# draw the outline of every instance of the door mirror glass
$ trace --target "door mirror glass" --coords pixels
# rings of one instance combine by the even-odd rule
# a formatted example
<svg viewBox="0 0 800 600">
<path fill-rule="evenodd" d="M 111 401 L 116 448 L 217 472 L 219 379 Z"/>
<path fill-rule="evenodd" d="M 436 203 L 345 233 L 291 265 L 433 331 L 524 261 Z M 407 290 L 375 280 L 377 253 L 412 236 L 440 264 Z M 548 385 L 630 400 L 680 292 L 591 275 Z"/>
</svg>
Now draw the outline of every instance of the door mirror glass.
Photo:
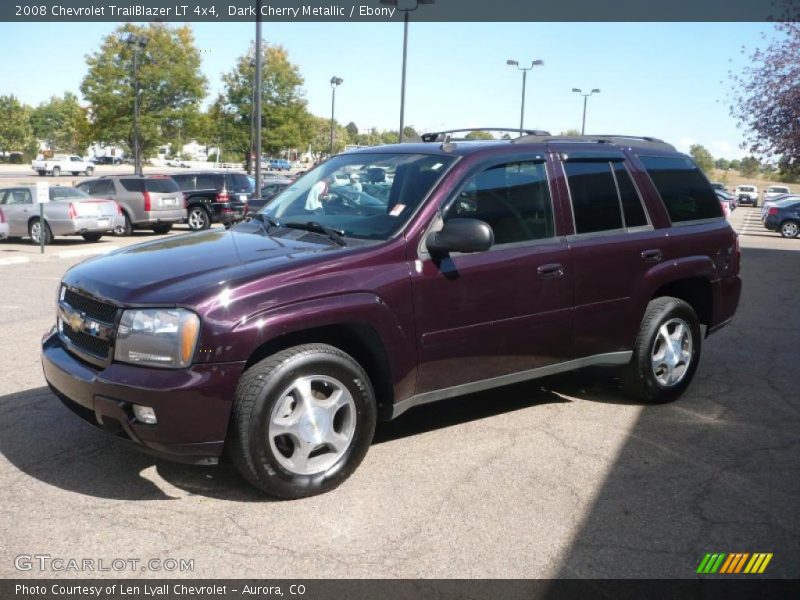
<svg viewBox="0 0 800 600">
<path fill-rule="evenodd" d="M 426 245 L 429 252 L 433 255 L 448 254 L 452 252 L 470 253 L 486 251 L 494 244 L 494 235 L 491 227 L 485 222 L 477 219 L 465 218 L 454 218 L 445 222 L 444 226 L 440 231 L 432 232 L 426 237 Z"/>
</svg>

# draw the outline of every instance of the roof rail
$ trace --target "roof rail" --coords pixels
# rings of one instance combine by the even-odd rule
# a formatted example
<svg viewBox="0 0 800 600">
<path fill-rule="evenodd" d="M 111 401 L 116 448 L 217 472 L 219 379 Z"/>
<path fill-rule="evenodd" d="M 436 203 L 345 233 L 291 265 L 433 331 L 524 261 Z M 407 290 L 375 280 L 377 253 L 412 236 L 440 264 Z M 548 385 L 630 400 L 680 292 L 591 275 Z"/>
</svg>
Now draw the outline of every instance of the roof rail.
<svg viewBox="0 0 800 600">
<path fill-rule="evenodd" d="M 495 131 L 521 134 L 522 136 L 529 135 L 547 136 L 552 135 L 548 132 L 543 130 L 520 130 L 519 128 L 487 127 L 481 128 L 463 128 L 424 133 L 421 136 L 422 141 L 427 143 L 443 141 L 445 136 L 449 134 L 465 132 L 475 132 L 482 131 L 490 132 Z M 455 138 L 449 136 L 450 141 L 464 141 L 468 138 Z"/>
<path fill-rule="evenodd" d="M 513 140 L 512 143 L 535 143 L 558 142 L 566 142 L 608 144 L 612 144 L 620 146 L 633 146 L 641 148 L 649 148 L 676 151 L 674 146 L 658 138 L 647 136 L 621 135 L 620 134 L 598 135 L 560 136 L 542 135 L 531 134 L 533 135 L 524 135 Z"/>
</svg>

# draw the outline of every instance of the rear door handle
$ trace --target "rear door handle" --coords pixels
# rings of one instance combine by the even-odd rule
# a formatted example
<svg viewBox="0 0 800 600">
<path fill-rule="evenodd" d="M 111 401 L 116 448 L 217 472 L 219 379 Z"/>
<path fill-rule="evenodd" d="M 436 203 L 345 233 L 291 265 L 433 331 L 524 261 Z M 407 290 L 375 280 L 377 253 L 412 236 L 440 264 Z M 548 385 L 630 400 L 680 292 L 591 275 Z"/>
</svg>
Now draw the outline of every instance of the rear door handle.
<svg viewBox="0 0 800 600">
<path fill-rule="evenodd" d="M 540 265 L 537 269 L 537 273 L 543 277 L 551 278 L 556 277 L 561 277 L 564 273 L 564 269 L 561 263 L 551 263 L 549 264 Z"/>
<path fill-rule="evenodd" d="M 642 259 L 646 262 L 650 262 L 654 263 L 662 261 L 662 253 L 660 249 L 650 249 L 642 251 L 641 255 Z"/>
</svg>

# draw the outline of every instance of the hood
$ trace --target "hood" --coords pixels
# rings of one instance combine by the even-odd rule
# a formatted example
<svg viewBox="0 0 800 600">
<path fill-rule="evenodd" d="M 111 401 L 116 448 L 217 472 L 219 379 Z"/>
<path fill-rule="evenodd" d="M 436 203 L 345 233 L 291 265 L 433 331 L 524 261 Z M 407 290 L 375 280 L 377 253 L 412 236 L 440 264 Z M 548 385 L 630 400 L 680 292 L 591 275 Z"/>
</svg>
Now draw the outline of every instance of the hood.
<svg viewBox="0 0 800 600">
<path fill-rule="evenodd" d="M 172 305 L 197 303 L 218 292 L 219 285 L 229 285 L 244 278 L 292 267 L 343 252 L 341 247 L 328 244 L 318 236 L 301 231 L 289 231 L 287 237 L 274 237 L 264 234 L 258 224 L 243 224 L 231 230 L 212 230 L 169 237 L 128 247 L 83 262 L 70 269 L 63 278 L 63 282 L 120 305 L 153 304 Z"/>
</svg>

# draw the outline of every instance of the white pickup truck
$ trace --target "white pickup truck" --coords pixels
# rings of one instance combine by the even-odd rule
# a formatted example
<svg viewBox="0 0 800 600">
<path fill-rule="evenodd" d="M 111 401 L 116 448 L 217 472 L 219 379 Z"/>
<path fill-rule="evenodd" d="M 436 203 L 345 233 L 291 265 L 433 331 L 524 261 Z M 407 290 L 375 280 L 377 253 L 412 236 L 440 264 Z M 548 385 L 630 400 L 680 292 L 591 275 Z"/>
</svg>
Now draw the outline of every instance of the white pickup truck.
<svg viewBox="0 0 800 600">
<path fill-rule="evenodd" d="M 61 155 L 57 154 L 50 158 L 37 158 L 31 162 L 31 168 L 41 176 L 50 175 L 57 177 L 63 172 L 77 175 L 84 172 L 88 177 L 92 175 L 94 171 L 94 164 L 84 160 L 81 157 L 72 155 Z"/>
</svg>

